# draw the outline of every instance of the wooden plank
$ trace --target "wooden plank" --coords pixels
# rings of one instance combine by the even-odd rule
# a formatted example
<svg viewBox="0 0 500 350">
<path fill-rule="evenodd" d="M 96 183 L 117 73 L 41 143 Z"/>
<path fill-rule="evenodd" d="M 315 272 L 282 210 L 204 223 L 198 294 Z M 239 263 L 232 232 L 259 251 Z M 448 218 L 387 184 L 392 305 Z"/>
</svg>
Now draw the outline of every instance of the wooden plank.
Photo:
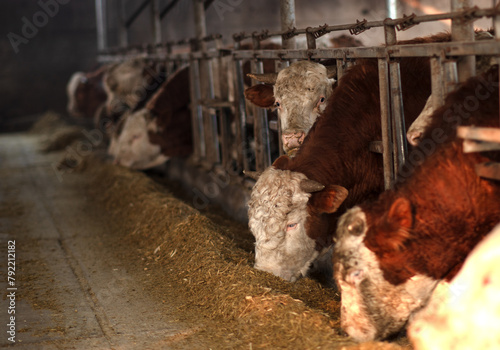
<svg viewBox="0 0 500 350">
<path fill-rule="evenodd" d="M 468 127 L 462 126 L 457 128 L 457 133 L 458 137 L 465 139 L 480 141 L 500 143 L 500 128 L 475 127 Z"/>
<path fill-rule="evenodd" d="M 482 152 L 489 151 L 500 151 L 500 143 L 491 142 L 487 142 L 471 140 L 464 140 L 463 143 L 463 149 L 464 153 Z"/>
<path fill-rule="evenodd" d="M 484 178 L 496 180 L 500 180 L 500 163 L 490 162 L 486 163 L 476 164 L 476 172 L 479 176 Z"/>
</svg>

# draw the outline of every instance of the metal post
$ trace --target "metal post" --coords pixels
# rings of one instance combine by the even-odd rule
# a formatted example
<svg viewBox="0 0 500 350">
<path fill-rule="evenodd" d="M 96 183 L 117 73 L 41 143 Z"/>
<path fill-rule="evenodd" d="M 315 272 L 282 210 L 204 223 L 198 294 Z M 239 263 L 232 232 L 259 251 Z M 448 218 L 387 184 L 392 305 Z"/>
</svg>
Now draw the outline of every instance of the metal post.
<svg viewBox="0 0 500 350">
<path fill-rule="evenodd" d="M 394 183 L 394 173 L 392 151 L 392 130 L 391 126 L 390 103 L 389 87 L 388 64 L 385 59 L 378 59 L 379 80 L 380 100 L 381 122 L 381 126 L 383 153 L 384 183 L 386 189 L 392 188 Z"/>
<path fill-rule="evenodd" d="M 281 27 L 281 30 L 284 31 L 294 28 L 296 26 L 295 15 L 295 0 L 280 0 Z M 296 49 L 296 41 L 295 37 L 293 37 L 289 39 L 282 39 L 282 45 L 283 49 Z"/>
<path fill-rule="evenodd" d="M 396 0 L 386 0 L 387 17 L 391 18 L 392 19 L 396 19 L 397 17 L 397 7 Z"/>
<path fill-rule="evenodd" d="M 102 52 L 108 47 L 107 28 L 107 23 L 106 0 L 95 0 L 96 16 L 97 41 L 98 51 Z"/>
<path fill-rule="evenodd" d="M 255 157 L 256 171 L 263 171 L 271 165 L 269 135 L 269 130 L 267 110 L 253 105 L 254 125 L 255 151 Z M 261 74 L 263 73 L 263 63 L 255 59 L 251 63 L 251 69 L 252 73 Z M 253 43 L 253 48 L 256 50 L 260 49 L 260 42 L 254 38 Z M 253 81 L 254 84 L 258 82 Z"/>
<path fill-rule="evenodd" d="M 125 25 L 126 20 L 125 1 L 123 0 L 118 0 L 117 7 L 119 25 L 119 46 L 122 47 L 126 47 L 128 44 L 128 32 L 126 24 Z"/>
<path fill-rule="evenodd" d="M 206 161 L 204 165 L 209 168 L 220 161 L 219 146 L 217 128 L 217 118 L 215 113 L 211 110 L 206 108 L 202 108 L 203 112 L 203 125 L 205 137 L 204 140 L 206 152 Z M 206 58 L 199 59 L 199 80 L 201 104 L 205 103 L 209 100 L 213 99 L 213 76 L 210 63 Z M 193 0 L 196 37 L 198 41 L 198 49 L 203 52 L 207 52 L 207 44 L 201 39 L 206 37 L 206 25 L 204 0 Z"/>
<path fill-rule="evenodd" d="M 161 43 L 161 21 L 160 17 L 159 0 L 152 0 L 150 4 L 151 6 L 152 23 L 153 43 L 157 44 Z"/>
<path fill-rule="evenodd" d="M 249 149 L 249 145 L 247 141 L 246 118 L 246 106 L 244 92 L 244 79 L 242 69 L 242 64 L 241 60 L 234 60 L 233 68 L 234 70 L 234 95 L 236 108 L 235 109 L 236 132 L 237 160 L 237 165 L 243 170 L 250 171 L 248 153 Z M 235 50 L 240 49 L 240 43 L 235 41 Z"/>
<path fill-rule="evenodd" d="M 452 41 L 474 41 L 474 30 L 472 21 L 465 19 L 453 19 L 451 27 L 452 37 Z M 459 59 L 457 63 L 457 68 L 459 81 L 462 82 L 475 75 L 475 55 L 464 56 Z M 452 12 L 471 7 L 471 0 L 451 0 L 451 10 Z"/>
<path fill-rule="evenodd" d="M 190 57 L 189 71 L 190 85 L 190 98 L 192 126 L 193 140 L 193 158 L 195 162 L 199 162 L 206 154 L 206 150 L 204 140 L 205 138 L 203 124 L 203 115 L 201 107 L 199 103 L 201 94 L 200 89 L 200 75 L 198 61 Z M 197 51 L 197 45 L 193 43 L 190 51 Z"/>
</svg>

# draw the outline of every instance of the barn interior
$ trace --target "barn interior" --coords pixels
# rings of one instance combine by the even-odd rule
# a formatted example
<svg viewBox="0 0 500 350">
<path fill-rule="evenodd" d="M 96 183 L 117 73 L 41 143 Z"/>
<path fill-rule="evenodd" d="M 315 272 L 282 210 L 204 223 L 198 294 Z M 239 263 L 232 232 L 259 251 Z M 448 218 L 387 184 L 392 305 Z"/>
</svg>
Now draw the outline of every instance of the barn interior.
<svg viewBox="0 0 500 350">
<path fill-rule="evenodd" d="M 204 90 L 213 89 L 211 78 L 203 79 L 203 62 L 218 59 L 219 52 L 229 52 L 240 43 L 250 42 L 255 46 L 272 41 L 283 47 L 265 54 L 242 50 L 239 63 L 247 53 L 257 61 L 275 55 L 276 69 L 282 69 L 310 52 L 329 55 L 339 61 L 354 63 L 357 50 L 328 51 L 334 38 L 344 35 L 357 39 L 363 47 L 381 47 L 388 42 L 383 22 L 366 29 L 365 24 L 382 22 L 386 18 L 444 16 L 420 23 L 400 22 L 407 26 L 396 32 L 398 41 L 452 30 L 452 20 L 444 15 L 476 6 L 486 12 L 465 13 L 474 18 L 467 30 L 497 28 L 499 19 L 495 0 L 461 1 L 436 0 L 279 1 L 207 0 L 105 0 L 85 1 L 51 0 L 7 0 L 2 2 L 1 83 L 0 116 L 0 276 L 3 296 L 0 300 L 1 348 L 48 349 L 416 349 L 404 332 L 387 339 L 357 343 L 346 335 L 340 324 L 341 294 L 331 276 L 319 270 L 293 283 L 254 268 L 255 240 L 248 226 L 247 205 L 254 181 L 242 171 L 264 171 L 281 153 L 279 122 L 275 112 L 254 109 L 245 130 L 257 134 L 255 144 L 243 139 L 247 148 L 254 147 L 249 158 L 225 139 L 235 128 L 223 121 L 231 106 L 245 115 L 244 97 L 224 100 L 224 96 L 211 96 L 215 103 L 205 108 L 190 104 L 193 121 L 193 154 L 147 169 L 133 169 L 113 163 L 105 131 L 91 118 L 72 117 L 68 112 L 67 84 L 74 72 L 90 72 L 105 64 L 115 64 L 134 57 L 146 57 L 170 74 L 178 67 L 195 65 L 200 79 L 197 98 L 202 105 Z M 325 26 L 347 25 L 316 35 L 313 47 L 304 35 L 281 35 L 289 30 Z M 493 45 L 477 47 L 481 54 L 500 55 L 496 34 Z M 456 44 L 451 53 L 462 57 L 477 46 Z M 385 181 L 389 188 L 396 179 L 393 169 Z M 234 69 L 219 62 L 218 72 Z M 220 123 L 207 128 L 206 119 Z M 259 64 L 254 64 L 251 71 L 261 73 Z"/>
</svg>

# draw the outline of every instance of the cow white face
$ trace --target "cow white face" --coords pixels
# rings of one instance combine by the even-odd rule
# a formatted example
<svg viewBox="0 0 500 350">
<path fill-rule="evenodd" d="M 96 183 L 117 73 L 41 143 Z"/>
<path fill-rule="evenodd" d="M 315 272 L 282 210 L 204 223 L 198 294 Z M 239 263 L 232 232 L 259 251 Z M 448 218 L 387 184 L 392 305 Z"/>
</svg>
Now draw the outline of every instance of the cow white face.
<svg viewBox="0 0 500 350">
<path fill-rule="evenodd" d="M 356 341 L 366 341 L 386 338 L 401 331 L 405 326 L 411 315 L 425 305 L 437 281 L 422 275 L 415 275 L 404 283 L 397 285 L 390 284 L 384 277 L 375 254 L 364 245 L 364 241 L 368 228 L 365 215 L 359 207 L 355 207 L 344 214 L 340 219 L 337 230 L 337 240 L 334 247 L 334 276 L 341 292 L 341 328 Z"/>
<path fill-rule="evenodd" d="M 135 169 L 147 169 L 164 163 L 169 158 L 162 154 L 160 146 L 152 144 L 149 139 L 148 132 L 158 132 L 155 120 L 150 120 L 149 111 L 143 109 L 135 113 L 126 116 L 123 127 L 115 142 L 109 144 L 114 148 L 107 151 L 112 155 L 115 155 L 114 163 L 127 167 Z"/>
<path fill-rule="evenodd" d="M 289 155 L 294 155 L 317 118 L 325 110 L 327 100 L 332 93 L 335 80 L 328 77 L 336 75 L 336 69 L 329 72 L 326 67 L 321 64 L 308 61 L 299 61 L 293 63 L 288 67 L 279 72 L 275 78 L 274 85 L 272 93 L 261 84 L 252 87 L 246 90 L 245 95 L 252 103 L 265 108 L 276 108 L 281 124 L 284 151 Z M 254 75 L 258 80 L 260 75 Z"/>
<path fill-rule="evenodd" d="M 256 240 L 255 255 L 255 268 L 272 273 L 289 281 L 294 281 L 302 276 L 305 276 L 310 264 L 318 256 L 314 240 L 306 236 L 305 223 L 308 215 L 307 210 L 307 203 L 311 194 L 300 189 L 300 182 L 308 178 L 303 174 L 284 170 L 279 170 L 271 167 L 264 171 L 253 188 L 249 204 L 249 226 Z"/>
<path fill-rule="evenodd" d="M 307 178 L 304 174 L 287 170 L 281 170 L 272 166 L 264 171 L 253 188 L 249 204 L 249 226 L 256 240 L 255 257 L 255 268 L 269 272 L 289 281 L 296 281 L 300 276 L 305 276 L 311 264 L 320 254 L 318 247 L 324 252 L 329 249 L 328 237 L 331 242 L 330 229 L 326 214 L 334 213 L 346 198 L 348 191 L 341 186 L 333 185 L 324 185 Z M 283 164 L 291 158 L 282 155 L 274 164 Z M 321 240 L 320 246 L 316 240 Z"/>
<path fill-rule="evenodd" d="M 468 256 L 461 270 L 450 283 L 442 282 L 436 289 L 429 304 L 415 316 L 408 329 L 408 334 L 416 350 L 447 349 L 465 350 L 472 349 L 497 349 L 500 342 L 500 334 L 498 330 L 500 323 L 500 273 L 498 267 L 500 263 L 500 226 L 497 226 Z"/>
</svg>

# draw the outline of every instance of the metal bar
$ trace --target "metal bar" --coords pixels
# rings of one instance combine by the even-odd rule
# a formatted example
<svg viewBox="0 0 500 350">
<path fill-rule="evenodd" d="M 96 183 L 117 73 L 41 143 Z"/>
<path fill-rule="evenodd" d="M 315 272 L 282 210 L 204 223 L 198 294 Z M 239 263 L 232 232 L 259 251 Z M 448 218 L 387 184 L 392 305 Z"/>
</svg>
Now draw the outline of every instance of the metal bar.
<svg viewBox="0 0 500 350">
<path fill-rule="evenodd" d="M 483 17 L 490 17 L 495 15 L 496 11 L 495 9 L 479 9 L 475 8 L 469 11 L 458 11 L 442 14 L 415 16 L 411 16 L 411 23 L 414 25 L 427 22 L 434 22 L 436 21 L 462 18 L 475 19 Z M 305 34 L 309 30 L 320 30 L 324 34 L 336 31 L 340 31 L 349 30 L 359 25 L 359 21 L 358 23 L 354 23 L 330 26 L 321 26 L 309 28 L 280 31 L 265 31 L 266 37 L 283 36 Z M 408 21 L 408 18 L 402 18 L 381 20 L 377 21 L 362 21 L 362 28 L 365 30 L 378 27 L 382 27 L 385 25 L 391 25 L 395 26 Z M 238 41 L 251 38 L 255 33 L 241 33 L 234 38 Z"/>
<path fill-rule="evenodd" d="M 151 0 L 143 0 L 143 1 L 139 6 L 125 22 L 125 25 L 128 29 L 132 24 L 142 12 L 149 4 Z"/>
<path fill-rule="evenodd" d="M 382 143 L 384 178 L 385 189 L 389 189 L 393 187 L 394 183 L 394 174 L 392 150 L 392 130 L 390 118 L 390 102 L 389 87 L 388 64 L 385 59 L 378 59 L 380 100 L 381 122 Z"/>
<path fill-rule="evenodd" d="M 478 176 L 490 179 L 496 180 L 500 180 L 500 163 L 483 163 L 479 164 L 476 164 L 475 169 Z"/>
<path fill-rule="evenodd" d="M 500 128 L 476 127 L 457 127 L 457 136 L 464 139 L 471 139 L 480 141 L 495 142 L 500 143 Z"/>
<path fill-rule="evenodd" d="M 236 107 L 235 110 L 236 132 L 237 158 L 237 164 L 244 171 L 250 170 L 249 163 L 249 145 L 247 141 L 246 118 L 246 108 L 244 92 L 244 79 L 242 69 L 242 62 L 239 60 L 234 60 L 233 68 L 234 70 L 234 79 L 235 103 Z M 235 47 L 237 50 L 238 43 L 236 43 Z"/>
<path fill-rule="evenodd" d="M 150 2 L 151 6 L 152 22 L 153 44 L 157 44 L 161 43 L 162 36 L 161 33 L 161 21 L 159 13 L 159 0 L 153 0 Z"/>
<path fill-rule="evenodd" d="M 393 129 L 394 139 L 394 150 L 395 172 L 397 174 L 400 168 L 405 162 L 407 155 L 407 149 L 406 132 L 404 116 L 400 71 L 400 66 L 399 62 L 389 62 L 389 69 L 391 94 L 391 111 L 394 130 Z"/>
<path fill-rule="evenodd" d="M 175 6 L 179 1 L 180 0 L 173 0 L 163 8 L 160 12 L 160 19 L 163 19 Z"/>
<path fill-rule="evenodd" d="M 107 49 L 108 45 L 107 30 L 107 12 L 106 6 L 107 0 L 95 0 L 96 15 L 97 43 L 98 51 L 101 52 Z"/>
<path fill-rule="evenodd" d="M 432 107 L 434 110 L 438 108 L 443 105 L 445 96 L 444 91 L 444 84 L 443 71 L 440 57 L 430 57 L 431 77 L 431 89 Z"/>
<path fill-rule="evenodd" d="M 199 69 L 197 60 L 192 59 L 190 63 L 189 73 L 190 81 L 191 112 L 193 139 L 193 159 L 198 162 L 206 155 L 205 145 L 202 141 L 205 137 L 204 135 L 202 111 L 198 101 L 200 100 L 199 79 Z"/>
<path fill-rule="evenodd" d="M 126 16 L 125 5 L 124 0 L 116 0 L 118 1 L 117 6 L 117 11 L 119 14 L 118 18 L 119 24 L 119 45 L 122 47 L 126 47 L 128 44 L 128 33 L 127 28 L 125 25 L 125 20 Z"/>
<path fill-rule="evenodd" d="M 387 17 L 393 19 L 397 18 L 397 7 L 396 0 L 386 0 Z"/>
<path fill-rule="evenodd" d="M 456 18 L 452 19 L 451 29 L 452 37 L 452 41 L 474 41 L 474 30 L 472 21 L 467 18 Z M 475 75 L 475 55 L 461 57 L 457 63 L 457 68 L 459 81 L 462 82 Z M 471 7 L 471 0 L 451 0 L 451 11 L 457 11 L 469 8 Z"/>
<path fill-rule="evenodd" d="M 280 12 L 281 26 L 281 30 L 285 32 L 295 28 L 296 24 L 295 17 L 295 0 L 280 0 Z M 283 49 L 296 49 L 296 42 L 295 37 L 287 38 L 284 36 L 282 36 L 282 45 Z"/>
</svg>

